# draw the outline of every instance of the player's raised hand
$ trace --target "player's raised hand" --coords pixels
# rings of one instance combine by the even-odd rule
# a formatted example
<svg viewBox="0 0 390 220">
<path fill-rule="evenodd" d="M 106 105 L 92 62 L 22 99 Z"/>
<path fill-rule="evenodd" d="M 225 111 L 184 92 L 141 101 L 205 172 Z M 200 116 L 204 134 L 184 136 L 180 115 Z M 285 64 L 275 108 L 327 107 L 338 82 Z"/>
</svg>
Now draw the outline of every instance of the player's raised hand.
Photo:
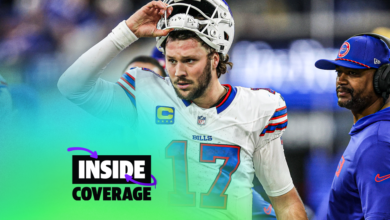
<svg viewBox="0 0 390 220">
<path fill-rule="evenodd" d="M 130 29 L 138 38 L 143 37 L 151 37 L 166 36 L 169 32 L 174 29 L 160 30 L 157 29 L 157 24 L 163 14 L 167 11 L 167 16 L 169 16 L 173 10 L 172 7 L 167 7 L 168 5 L 160 1 L 152 1 L 140 9 L 135 13 L 128 19 L 126 21 L 127 25 Z"/>
</svg>

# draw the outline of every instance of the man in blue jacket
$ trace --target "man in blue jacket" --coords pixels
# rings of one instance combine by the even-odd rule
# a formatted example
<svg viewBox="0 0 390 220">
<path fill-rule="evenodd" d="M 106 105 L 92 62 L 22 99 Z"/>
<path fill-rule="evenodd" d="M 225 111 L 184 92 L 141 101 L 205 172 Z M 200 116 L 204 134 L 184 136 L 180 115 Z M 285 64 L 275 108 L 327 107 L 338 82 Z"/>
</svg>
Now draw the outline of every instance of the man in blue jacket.
<svg viewBox="0 0 390 220">
<path fill-rule="evenodd" d="M 353 36 L 343 43 L 335 60 L 320 60 L 315 63 L 316 68 L 328 70 L 336 70 L 337 75 L 336 88 L 339 106 L 351 110 L 354 118 L 354 124 L 350 132 L 351 139 L 339 163 L 333 182 L 330 194 L 327 219 L 390 219 L 390 101 L 389 97 L 390 89 L 390 60 L 389 39 L 379 35 L 371 34 L 362 34 Z"/>
</svg>

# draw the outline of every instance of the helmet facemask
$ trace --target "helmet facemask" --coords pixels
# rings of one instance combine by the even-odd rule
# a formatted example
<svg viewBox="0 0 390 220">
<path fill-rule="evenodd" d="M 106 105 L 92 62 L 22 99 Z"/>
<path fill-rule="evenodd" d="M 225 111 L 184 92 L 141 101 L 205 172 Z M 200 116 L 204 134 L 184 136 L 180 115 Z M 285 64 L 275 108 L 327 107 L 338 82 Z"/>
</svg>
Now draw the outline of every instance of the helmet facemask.
<svg viewBox="0 0 390 220">
<path fill-rule="evenodd" d="M 164 3 L 168 3 L 168 7 L 174 8 L 171 14 L 168 18 L 166 12 L 157 24 L 157 29 L 175 29 L 174 31 L 186 30 L 195 32 L 205 43 L 216 50 L 216 52 L 226 55 L 232 44 L 234 36 L 234 21 L 229 8 L 223 0 L 165 0 Z M 162 43 L 166 40 L 169 35 L 161 37 L 157 37 L 157 48 L 164 53 L 164 48 L 161 47 Z"/>
</svg>

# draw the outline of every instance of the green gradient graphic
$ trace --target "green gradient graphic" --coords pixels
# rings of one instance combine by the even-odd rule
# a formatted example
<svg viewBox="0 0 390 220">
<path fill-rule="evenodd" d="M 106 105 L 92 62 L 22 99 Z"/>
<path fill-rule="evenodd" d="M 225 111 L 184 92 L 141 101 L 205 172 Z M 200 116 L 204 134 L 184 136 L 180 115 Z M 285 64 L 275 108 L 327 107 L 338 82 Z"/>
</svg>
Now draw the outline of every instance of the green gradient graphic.
<svg viewBox="0 0 390 220">
<path fill-rule="evenodd" d="M 16 118 L 13 124 L 1 129 L 0 152 L 0 219 L 67 219 L 163 219 L 225 219 L 223 215 L 219 217 L 219 212 L 213 213 L 208 208 L 207 213 L 197 205 L 190 207 L 169 207 L 168 196 L 173 190 L 172 167 L 172 160 L 165 158 L 165 151 L 172 138 L 167 136 L 162 140 L 154 137 L 152 129 L 147 137 L 136 137 L 148 141 L 141 144 L 135 140 L 133 130 L 111 123 L 105 122 L 90 115 L 68 101 L 56 93 L 56 94 L 42 98 L 40 113 L 33 118 L 21 120 Z M 91 201 L 75 201 L 72 196 L 72 190 L 76 187 L 120 187 L 123 192 L 124 187 L 136 188 L 141 186 L 133 184 L 126 185 L 120 184 L 72 184 L 72 155 L 88 155 L 87 152 L 79 151 L 67 152 L 68 147 L 81 147 L 96 151 L 100 155 L 152 155 L 152 175 L 156 177 L 158 183 L 156 189 L 151 186 L 151 195 L 152 201 L 103 201 L 102 194 L 99 201 L 94 201 L 92 196 Z M 16 117 L 28 112 L 19 111 Z M 198 196 L 202 192 L 197 192 Z"/>
<path fill-rule="evenodd" d="M 157 186 L 157 190 L 152 187 L 151 192 L 152 201 L 102 201 L 75 201 L 72 196 L 72 190 L 76 187 L 121 187 L 122 189 L 126 186 L 133 188 L 139 186 L 134 184 L 124 185 L 107 184 L 97 185 L 86 185 L 72 184 L 72 155 L 89 155 L 85 152 L 67 152 L 67 148 L 78 146 L 96 150 L 99 155 L 140 155 L 143 151 L 132 146 L 132 141 L 129 135 L 126 135 L 129 131 L 117 125 L 105 122 L 95 118 L 58 95 L 52 98 L 43 99 L 40 114 L 33 119 L 17 123 L 2 129 L 0 144 L 1 148 L 0 163 L 0 201 L 0 219 L 105 219 L 139 217 L 143 219 L 156 219 L 164 209 L 160 204 L 164 204 L 159 198 L 157 191 L 162 191 L 163 187 Z M 159 183 L 164 181 L 164 177 L 156 176 Z M 19 117 L 26 112 L 18 112 Z"/>
</svg>

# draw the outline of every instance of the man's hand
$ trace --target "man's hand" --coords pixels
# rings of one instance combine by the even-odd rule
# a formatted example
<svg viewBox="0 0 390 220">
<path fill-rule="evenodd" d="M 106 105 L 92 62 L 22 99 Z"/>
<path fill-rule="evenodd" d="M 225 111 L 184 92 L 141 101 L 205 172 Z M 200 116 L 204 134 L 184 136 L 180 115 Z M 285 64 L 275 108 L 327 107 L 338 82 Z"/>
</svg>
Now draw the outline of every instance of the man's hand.
<svg viewBox="0 0 390 220">
<path fill-rule="evenodd" d="M 135 13 L 128 19 L 127 18 L 126 23 L 129 28 L 138 38 L 145 37 L 154 37 L 165 36 L 174 29 L 158 30 L 156 27 L 158 22 L 163 14 L 167 11 L 167 16 L 171 15 L 173 8 L 171 7 L 167 7 L 168 5 L 160 1 L 152 1 L 140 9 Z"/>
<path fill-rule="evenodd" d="M 284 220 L 306 220 L 308 219 L 302 202 L 295 188 L 294 188 L 285 194 L 277 197 L 273 197 L 269 196 L 270 199 L 275 211 L 277 219 Z"/>
</svg>

